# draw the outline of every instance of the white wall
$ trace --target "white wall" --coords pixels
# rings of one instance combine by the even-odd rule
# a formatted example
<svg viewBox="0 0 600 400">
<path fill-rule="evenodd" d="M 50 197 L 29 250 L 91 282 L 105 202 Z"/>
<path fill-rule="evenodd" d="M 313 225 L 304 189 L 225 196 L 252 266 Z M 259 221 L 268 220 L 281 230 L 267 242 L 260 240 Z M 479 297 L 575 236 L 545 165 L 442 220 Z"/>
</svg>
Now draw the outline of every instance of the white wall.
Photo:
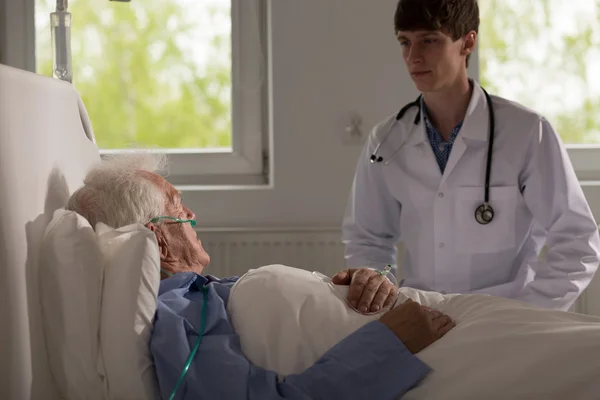
<svg viewBox="0 0 600 400">
<path fill-rule="evenodd" d="M 220 227 L 242 226 L 257 227 L 339 227 L 361 145 L 344 143 L 344 128 L 349 121 L 351 112 L 358 112 L 364 121 L 362 126 L 365 136 L 375 123 L 399 109 L 418 95 L 402 63 L 400 49 L 393 32 L 393 15 L 397 0 L 381 0 L 369 2 L 362 0 L 327 0 L 272 1 L 273 134 L 274 138 L 274 189 L 249 189 L 230 191 L 199 191 L 186 193 L 184 199 L 198 214 L 200 225 Z M 596 217 L 600 221 L 600 187 L 597 182 L 585 182 L 584 190 Z M 471 76 L 477 79 L 477 53 L 471 63 Z"/>
<path fill-rule="evenodd" d="M 339 227 L 361 144 L 344 143 L 344 128 L 350 120 L 350 112 L 358 112 L 363 119 L 363 129 L 365 136 L 374 124 L 416 97 L 417 93 L 405 70 L 393 30 L 393 15 L 397 0 L 381 0 L 370 2 L 362 0 L 272 0 L 273 115 L 274 157 L 274 189 L 259 189 L 200 191 L 185 193 L 185 202 L 198 213 L 200 225 L 207 227 L 247 226 L 252 227 Z M 23 17 L 24 10 L 34 3 L 30 0 L 0 0 L 0 9 L 4 9 L 7 18 L 0 20 L 0 45 L 2 61 L 21 68 L 26 68 L 33 64 L 32 44 L 25 40 L 25 32 L 33 21 Z M 586 183 L 584 189 L 597 218 L 600 219 L 600 185 Z M 477 78 L 477 54 L 473 55 L 471 76 Z"/>
<path fill-rule="evenodd" d="M 272 1 L 273 123 L 274 145 L 274 190 L 260 190 L 193 192 L 185 193 L 185 201 L 198 212 L 200 224 L 216 226 L 319 226 L 336 227 L 340 225 L 357 158 L 362 145 L 344 143 L 344 128 L 350 120 L 350 112 L 358 112 L 364 121 L 362 126 L 365 136 L 377 121 L 398 110 L 406 103 L 415 99 L 418 94 L 404 70 L 399 47 L 394 35 L 393 22 L 396 0 L 379 0 L 371 3 L 360 0 L 306 0 L 302 1 Z"/>
</svg>

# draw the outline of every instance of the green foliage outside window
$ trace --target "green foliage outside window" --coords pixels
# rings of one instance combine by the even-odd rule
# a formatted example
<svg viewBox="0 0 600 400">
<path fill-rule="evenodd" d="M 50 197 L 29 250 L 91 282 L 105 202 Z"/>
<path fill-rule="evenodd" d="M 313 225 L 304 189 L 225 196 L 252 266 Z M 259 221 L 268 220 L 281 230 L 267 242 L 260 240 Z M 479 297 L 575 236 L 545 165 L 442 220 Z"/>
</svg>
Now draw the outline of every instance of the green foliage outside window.
<svg viewBox="0 0 600 400">
<path fill-rule="evenodd" d="M 549 120 L 567 144 L 596 144 L 600 141 L 600 0 L 539 0 L 533 1 L 511 0 L 479 0 L 481 15 L 479 38 L 480 81 L 489 91 L 518 102 L 539 112 Z"/>
<path fill-rule="evenodd" d="M 230 1 L 148 0 L 119 3 L 106 0 L 69 0 L 69 11 L 73 18 L 71 35 L 73 68 L 73 83 L 83 99 L 91 119 L 99 147 L 106 149 L 134 148 L 216 148 L 231 147 L 231 56 Z M 55 0 L 36 0 L 36 55 L 37 73 L 52 76 L 52 56 L 50 42 L 49 15 L 55 8 Z M 215 32 L 217 25 L 225 29 Z"/>
<path fill-rule="evenodd" d="M 69 0 L 69 11 L 73 14 L 72 41 L 74 84 L 84 100 L 94 127 L 99 146 L 106 149 L 135 147 L 166 148 L 222 148 L 231 146 L 231 55 L 230 0 L 149 0 L 118 3 L 105 0 Z M 479 0 L 481 15 L 479 42 L 480 81 L 488 91 L 519 102 L 545 115 L 567 143 L 600 143 L 600 43 L 600 0 Z M 51 49 L 48 22 L 55 0 L 36 0 L 36 59 L 38 72 L 51 77 Z"/>
</svg>

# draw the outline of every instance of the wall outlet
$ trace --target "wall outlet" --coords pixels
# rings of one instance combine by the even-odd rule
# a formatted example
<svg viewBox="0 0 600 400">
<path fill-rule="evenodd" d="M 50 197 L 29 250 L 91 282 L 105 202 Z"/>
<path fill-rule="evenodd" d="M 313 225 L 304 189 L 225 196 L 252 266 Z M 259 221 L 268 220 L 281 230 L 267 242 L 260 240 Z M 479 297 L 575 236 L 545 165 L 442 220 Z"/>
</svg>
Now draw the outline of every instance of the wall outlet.
<svg viewBox="0 0 600 400">
<path fill-rule="evenodd" d="M 349 118 L 344 128 L 342 140 L 345 145 L 362 145 L 366 137 L 365 133 L 362 126 L 362 119 L 358 113 L 352 113 Z"/>
</svg>

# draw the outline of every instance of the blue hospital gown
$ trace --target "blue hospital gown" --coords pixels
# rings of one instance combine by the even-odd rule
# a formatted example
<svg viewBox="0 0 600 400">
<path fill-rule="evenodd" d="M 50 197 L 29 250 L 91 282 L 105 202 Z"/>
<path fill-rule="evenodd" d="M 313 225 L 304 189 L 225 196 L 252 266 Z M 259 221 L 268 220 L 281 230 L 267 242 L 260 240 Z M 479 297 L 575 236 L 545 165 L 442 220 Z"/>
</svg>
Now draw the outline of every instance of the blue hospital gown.
<svg viewBox="0 0 600 400">
<path fill-rule="evenodd" d="M 202 285 L 208 285 L 205 335 L 183 382 L 174 399 L 205 400 L 254 400 L 289 399 L 293 400 L 340 399 L 396 399 L 419 382 L 429 373 L 430 369 L 409 351 L 390 330 L 378 321 L 369 323 L 353 333 L 331 349 L 314 365 L 302 373 L 288 376 L 280 382 L 276 373 L 258 367 L 250 363 L 242 353 L 238 335 L 234 332 L 226 311 L 230 288 L 238 278 L 217 279 L 211 276 L 203 276 L 193 273 L 181 273 L 160 282 L 158 305 L 150 347 L 154 361 L 162 399 L 168 399 L 196 342 L 200 325 L 203 300 Z"/>
</svg>

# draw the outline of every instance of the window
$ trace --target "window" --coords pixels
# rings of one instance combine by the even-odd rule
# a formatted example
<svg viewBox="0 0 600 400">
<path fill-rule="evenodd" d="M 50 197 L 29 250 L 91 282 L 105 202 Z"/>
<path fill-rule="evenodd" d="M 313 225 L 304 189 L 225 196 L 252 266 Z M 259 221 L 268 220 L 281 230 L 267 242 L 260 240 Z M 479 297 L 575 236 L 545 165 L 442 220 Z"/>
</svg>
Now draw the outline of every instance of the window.
<svg viewBox="0 0 600 400">
<path fill-rule="evenodd" d="M 600 1 L 547 0 L 539 1 L 501 0 L 480 0 L 481 22 L 479 41 L 480 82 L 490 91 L 534 109 L 546 117 L 560 134 L 566 145 L 580 179 L 600 179 L 600 170 L 597 160 L 600 153 L 600 46 Z"/>
<path fill-rule="evenodd" d="M 266 66 L 264 18 L 260 0 L 132 0 L 128 3 L 105 0 L 68 0 L 68 10 L 72 15 L 71 42 L 74 85 L 82 97 L 92 122 L 97 143 L 103 154 L 141 148 L 163 151 L 170 154 L 172 183 L 181 185 L 206 184 L 264 183 L 263 147 L 266 143 L 265 109 Z M 29 0 L 35 2 L 35 50 L 36 72 L 52 77 L 52 52 L 49 22 L 57 0 Z"/>
</svg>

